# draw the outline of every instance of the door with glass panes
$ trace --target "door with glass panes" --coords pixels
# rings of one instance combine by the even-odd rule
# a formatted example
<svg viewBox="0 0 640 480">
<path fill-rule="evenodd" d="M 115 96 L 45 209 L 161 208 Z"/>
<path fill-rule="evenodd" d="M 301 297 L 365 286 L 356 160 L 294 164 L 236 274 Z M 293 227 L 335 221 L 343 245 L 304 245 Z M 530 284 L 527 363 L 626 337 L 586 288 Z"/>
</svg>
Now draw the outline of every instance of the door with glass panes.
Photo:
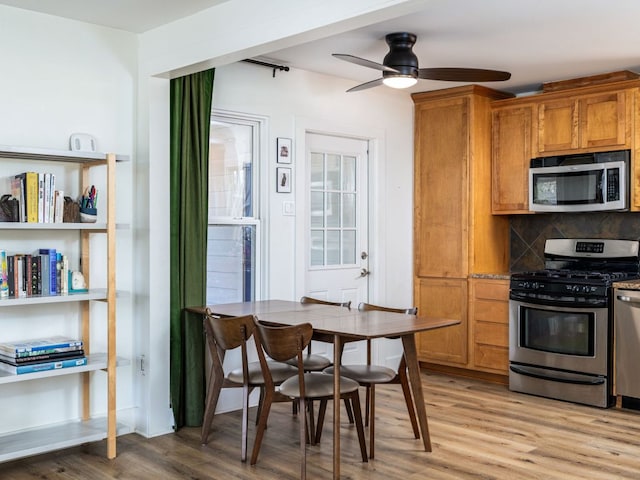
<svg viewBox="0 0 640 480">
<path fill-rule="evenodd" d="M 367 301 L 369 277 L 367 169 L 368 157 L 368 140 L 309 133 L 306 136 L 306 182 L 305 189 L 308 200 L 305 210 L 305 230 L 306 245 L 304 249 L 305 294 L 333 301 L 351 301 L 355 309 L 360 301 Z"/>
</svg>

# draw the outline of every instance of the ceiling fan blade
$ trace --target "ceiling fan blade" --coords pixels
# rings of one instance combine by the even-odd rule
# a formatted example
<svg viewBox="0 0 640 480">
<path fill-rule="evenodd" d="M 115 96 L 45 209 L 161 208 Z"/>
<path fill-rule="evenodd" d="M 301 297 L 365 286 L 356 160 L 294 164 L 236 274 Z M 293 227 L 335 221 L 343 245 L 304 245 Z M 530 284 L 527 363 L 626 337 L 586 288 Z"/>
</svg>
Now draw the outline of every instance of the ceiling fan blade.
<svg viewBox="0 0 640 480">
<path fill-rule="evenodd" d="M 362 66 L 372 68 L 377 70 L 398 73 L 396 69 L 382 65 L 382 64 L 348 54 L 337 54 L 335 53 L 331 55 L 342 60 Z"/>
<path fill-rule="evenodd" d="M 491 70 L 468 68 L 422 68 L 418 70 L 418 77 L 422 79 L 447 81 L 470 82 L 482 82 L 503 81 L 508 80 L 512 75 L 508 72 Z"/>
<path fill-rule="evenodd" d="M 382 85 L 383 81 L 383 77 L 375 80 L 364 83 L 351 88 L 346 91 L 347 93 L 352 92 L 363 90 L 381 85 Z"/>
</svg>

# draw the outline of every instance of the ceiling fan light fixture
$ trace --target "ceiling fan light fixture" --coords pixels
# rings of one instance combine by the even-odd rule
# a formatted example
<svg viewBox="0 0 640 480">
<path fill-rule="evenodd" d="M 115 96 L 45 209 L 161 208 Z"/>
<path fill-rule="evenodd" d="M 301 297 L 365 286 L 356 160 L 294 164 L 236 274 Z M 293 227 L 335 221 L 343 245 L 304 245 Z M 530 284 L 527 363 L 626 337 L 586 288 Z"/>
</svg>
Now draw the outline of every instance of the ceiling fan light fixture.
<svg viewBox="0 0 640 480">
<path fill-rule="evenodd" d="M 401 89 L 408 88 L 416 84 L 417 80 L 414 76 L 408 75 L 396 75 L 394 76 L 384 76 L 383 83 L 387 86 L 397 89 Z"/>
</svg>

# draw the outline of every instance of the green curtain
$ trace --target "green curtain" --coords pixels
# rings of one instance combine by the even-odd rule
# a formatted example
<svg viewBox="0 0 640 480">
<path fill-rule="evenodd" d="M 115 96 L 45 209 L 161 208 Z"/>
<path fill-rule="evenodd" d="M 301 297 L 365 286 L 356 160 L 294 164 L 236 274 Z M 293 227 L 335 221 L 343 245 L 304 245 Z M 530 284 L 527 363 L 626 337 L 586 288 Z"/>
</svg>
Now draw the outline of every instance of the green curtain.
<svg viewBox="0 0 640 480">
<path fill-rule="evenodd" d="M 204 351 L 204 339 L 201 316 L 184 312 L 184 307 L 204 305 L 206 301 L 206 265 L 208 202 L 208 169 L 209 139 L 214 73 L 212 69 L 171 80 L 170 89 L 170 259 L 171 266 L 170 283 L 170 393 L 176 431 L 181 426 L 199 426 L 202 422 L 205 394 Z"/>
</svg>

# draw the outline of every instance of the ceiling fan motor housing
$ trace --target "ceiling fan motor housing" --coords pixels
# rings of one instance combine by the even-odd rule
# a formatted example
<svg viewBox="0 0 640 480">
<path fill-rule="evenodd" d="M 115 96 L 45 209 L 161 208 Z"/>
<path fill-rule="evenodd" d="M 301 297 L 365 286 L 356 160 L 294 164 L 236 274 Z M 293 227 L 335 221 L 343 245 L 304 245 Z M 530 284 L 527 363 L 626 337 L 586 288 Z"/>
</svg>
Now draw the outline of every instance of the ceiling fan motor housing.
<svg viewBox="0 0 640 480">
<path fill-rule="evenodd" d="M 387 34 L 385 39 L 389 47 L 389 51 L 383 61 L 383 65 L 395 69 L 397 72 L 387 71 L 383 71 L 383 77 L 392 77 L 400 75 L 405 76 L 410 76 L 414 78 L 418 78 L 418 61 L 417 57 L 412 50 L 417 38 L 415 34 L 403 32 Z"/>
</svg>

